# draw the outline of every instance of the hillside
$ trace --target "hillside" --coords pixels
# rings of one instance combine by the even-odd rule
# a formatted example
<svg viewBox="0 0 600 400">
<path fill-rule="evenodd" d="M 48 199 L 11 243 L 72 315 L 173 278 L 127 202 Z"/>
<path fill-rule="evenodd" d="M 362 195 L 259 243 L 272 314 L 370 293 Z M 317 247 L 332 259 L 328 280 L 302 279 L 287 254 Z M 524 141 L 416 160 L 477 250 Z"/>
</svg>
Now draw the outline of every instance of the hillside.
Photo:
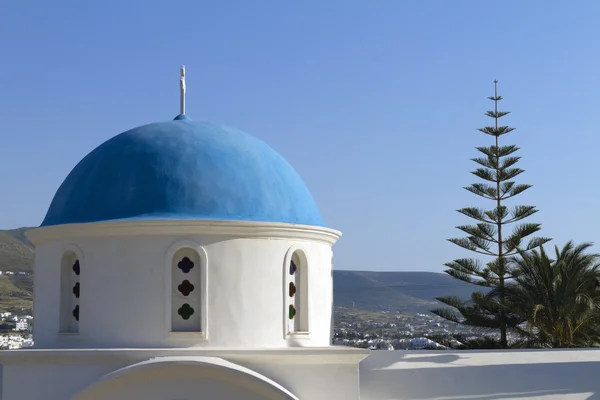
<svg viewBox="0 0 600 400">
<path fill-rule="evenodd" d="M 33 278 L 31 274 L 33 270 L 34 251 L 32 245 L 23 233 L 31 228 L 24 228 L 0 231 L 0 271 L 4 271 L 0 278 L 0 310 L 14 310 L 31 309 L 33 298 Z M 27 275 L 7 275 L 6 271 L 17 272 L 25 272 L 30 273 Z"/>
<path fill-rule="evenodd" d="M 476 288 L 463 282 L 458 281 L 443 273 L 421 272 L 383 272 L 334 270 L 334 306 L 367 310 L 383 310 L 398 311 L 409 314 L 425 312 L 440 304 L 434 298 L 440 296 L 454 295 L 467 299 Z M 0 231 L 0 271 L 33 272 L 33 247 L 23 234 L 28 228 L 18 229 Z M 4 273 L 0 278 L 0 309 L 11 307 L 31 307 L 33 284 L 32 275 L 16 275 L 8 276 Z"/>
<path fill-rule="evenodd" d="M 402 271 L 388 272 L 356 271 L 340 271 L 334 271 L 334 304 L 339 307 L 355 308 L 369 310 L 383 310 L 398 311 L 409 314 L 420 312 L 426 312 L 430 309 L 442 305 L 434 299 L 440 296 L 457 296 L 464 299 L 469 299 L 472 293 L 480 288 L 468 284 L 457 280 L 443 273 L 423 272 L 406 272 Z"/>
<path fill-rule="evenodd" d="M 31 228 L 17 228 L 19 229 L 7 230 L 0 230 L 0 271 L 20 271 L 31 272 L 33 267 L 33 246 L 25 236 L 25 231 Z"/>
</svg>

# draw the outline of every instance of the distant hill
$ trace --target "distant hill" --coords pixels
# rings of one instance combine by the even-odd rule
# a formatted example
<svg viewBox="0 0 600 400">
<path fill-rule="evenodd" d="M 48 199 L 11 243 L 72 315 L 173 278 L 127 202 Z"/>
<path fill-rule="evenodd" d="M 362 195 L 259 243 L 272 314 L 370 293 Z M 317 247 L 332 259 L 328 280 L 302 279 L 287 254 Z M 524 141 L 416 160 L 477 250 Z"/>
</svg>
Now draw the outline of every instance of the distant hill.
<svg viewBox="0 0 600 400">
<path fill-rule="evenodd" d="M 33 246 L 29 240 L 25 237 L 25 233 L 29 228 L 25 227 L 11 230 L 0 230 L 0 271 L 19 271 L 32 272 L 33 268 L 33 261 L 34 253 Z"/>
<path fill-rule="evenodd" d="M 439 305 L 434 297 L 452 295 L 467 299 L 478 288 L 456 280 L 443 273 L 421 272 L 380 272 L 335 270 L 334 275 L 334 305 L 338 307 L 354 308 L 366 310 L 381 310 L 398 311 L 409 314 L 425 312 Z M 34 247 L 24 235 L 29 228 L 25 227 L 17 229 L 0 231 L 0 271 L 33 272 Z M 7 275 L 3 273 L 0 277 L 0 309 L 15 307 L 31 307 L 33 284 L 32 275 Z"/>
<path fill-rule="evenodd" d="M 34 253 L 33 244 L 26 238 L 24 233 L 31 228 L 26 227 L 17 229 L 0 231 L 0 271 L 4 271 L 0 278 L 0 310 L 31 309 L 33 298 L 33 275 L 7 275 L 5 271 L 18 272 L 25 272 L 32 273 L 33 269 Z"/>
<path fill-rule="evenodd" d="M 340 270 L 334 272 L 334 306 L 372 310 L 382 310 L 397 311 L 409 314 L 424 312 L 441 305 L 435 298 L 441 296 L 457 296 L 466 300 L 470 298 L 471 294 L 481 288 L 457 280 L 444 273 L 424 272 L 406 272 L 402 271 L 390 272 L 356 271 L 348 271 Z"/>
</svg>

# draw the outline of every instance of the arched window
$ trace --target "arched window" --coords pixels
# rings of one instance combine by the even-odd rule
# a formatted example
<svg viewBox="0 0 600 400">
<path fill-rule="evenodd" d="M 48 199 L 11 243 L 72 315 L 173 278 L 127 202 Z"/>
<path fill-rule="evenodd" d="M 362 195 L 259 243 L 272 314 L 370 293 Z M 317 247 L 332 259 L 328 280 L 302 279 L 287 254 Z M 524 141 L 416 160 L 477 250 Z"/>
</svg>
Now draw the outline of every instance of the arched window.
<svg viewBox="0 0 600 400">
<path fill-rule="evenodd" d="M 203 332 L 206 328 L 202 326 L 203 320 L 203 295 L 202 291 L 205 290 L 202 280 L 205 279 L 202 269 L 203 267 L 199 253 L 193 248 L 185 247 L 176 251 L 172 258 L 171 269 L 171 332 Z"/>
<path fill-rule="evenodd" d="M 307 334 L 309 330 L 308 284 L 308 271 L 306 254 L 300 250 L 294 250 L 288 258 L 284 272 L 286 277 L 285 292 L 285 306 L 286 334 Z"/>
<path fill-rule="evenodd" d="M 61 265 L 60 313 L 59 330 L 62 333 L 79 333 L 80 310 L 79 301 L 81 293 L 80 277 L 81 271 L 81 262 L 77 254 L 73 250 L 68 250 L 63 255 Z"/>
</svg>

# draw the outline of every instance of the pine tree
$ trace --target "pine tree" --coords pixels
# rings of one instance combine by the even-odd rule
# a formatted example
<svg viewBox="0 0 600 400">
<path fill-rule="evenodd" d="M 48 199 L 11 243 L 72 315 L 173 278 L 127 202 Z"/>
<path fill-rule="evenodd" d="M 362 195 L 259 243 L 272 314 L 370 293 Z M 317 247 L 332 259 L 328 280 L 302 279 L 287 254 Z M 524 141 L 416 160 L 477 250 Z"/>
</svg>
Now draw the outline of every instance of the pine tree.
<svg viewBox="0 0 600 400">
<path fill-rule="evenodd" d="M 471 159 L 480 166 L 471 173 L 485 182 L 475 183 L 465 188 L 469 192 L 493 202 L 494 207 L 489 210 L 472 207 L 464 208 L 456 211 L 475 220 L 476 224 L 457 226 L 459 230 L 466 233 L 467 237 L 449 239 L 450 242 L 480 255 L 492 257 L 485 265 L 476 258 L 457 259 L 444 265 L 449 268 L 445 272 L 455 278 L 476 285 L 493 289 L 494 296 L 479 291 L 472 294 L 471 301 L 466 302 L 454 296 L 436 298 L 441 302 L 455 309 L 444 308 L 431 311 L 448 320 L 486 330 L 500 330 L 500 347 L 507 348 L 507 331 L 524 321 L 519 316 L 510 312 L 506 305 L 504 289 L 513 276 L 513 271 L 508 260 L 520 251 L 528 251 L 536 248 L 552 239 L 537 237 L 531 239 L 523 246 L 523 240 L 541 229 L 541 224 L 519 222 L 538 212 L 534 206 L 520 205 L 509 208 L 505 202 L 533 186 L 526 184 L 517 184 L 513 179 L 525 171 L 514 166 L 521 159 L 514 154 L 520 149 L 515 145 L 500 146 L 500 137 L 515 129 L 507 126 L 499 126 L 499 119 L 510 113 L 498 110 L 498 102 L 503 99 L 497 94 L 497 81 L 494 81 L 495 92 L 493 97 L 488 98 L 494 102 L 494 111 L 489 111 L 485 114 L 494 119 L 494 126 L 488 126 L 478 130 L 494 138 L 495 144 L 488 147 L 476 147 L 483 156 Z"/>
</svg>

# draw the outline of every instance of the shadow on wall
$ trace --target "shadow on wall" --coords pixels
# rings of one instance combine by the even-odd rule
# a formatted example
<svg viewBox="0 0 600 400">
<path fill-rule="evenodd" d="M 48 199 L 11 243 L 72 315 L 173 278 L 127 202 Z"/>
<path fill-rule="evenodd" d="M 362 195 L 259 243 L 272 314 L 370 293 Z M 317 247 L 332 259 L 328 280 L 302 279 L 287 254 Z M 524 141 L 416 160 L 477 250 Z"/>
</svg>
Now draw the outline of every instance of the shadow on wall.
<svg viewBox="0 0 600 400">
<path fill-rule="evenodd" d="M 440 400 L 481 399 L 492 400 L 526 398 L 600 400 L 600 381 L 598 377 L 600 369 L 600 352 L 595 352 L 598 361 L 569 361 L 555 357 L 557 361 L 551 360 L 547 351 L 541 358 L 534 354 L 502 354 L 502 361 L 506 360 L 506 364 L 493 359 L 500 354 L 492 352 L 476 352 L 475 357 L 468 353 L 432 354 L 426 352 L 373 351 L 369 357 L 360 364 L 360 385 L 361 399 L 367 400 L 414 399 Z M 519 357 L 521 362 L 509 363 Z"/>
<path fill-rule="evenodd" d="M 372 351 L 370 356 L 361 364 L 361 373 L 365 367 L 372 371 L 388 369 L 388 368 L 395 369 L 394 365 L 398 363 L 426 363 L 443 364 L 452 363 L 464 358 L 460 353 L 440 352 L 420 350 L 418 351 Z M 406 368 L 406 366 L 402 366 L 402 368 Z"/>
</svg>

